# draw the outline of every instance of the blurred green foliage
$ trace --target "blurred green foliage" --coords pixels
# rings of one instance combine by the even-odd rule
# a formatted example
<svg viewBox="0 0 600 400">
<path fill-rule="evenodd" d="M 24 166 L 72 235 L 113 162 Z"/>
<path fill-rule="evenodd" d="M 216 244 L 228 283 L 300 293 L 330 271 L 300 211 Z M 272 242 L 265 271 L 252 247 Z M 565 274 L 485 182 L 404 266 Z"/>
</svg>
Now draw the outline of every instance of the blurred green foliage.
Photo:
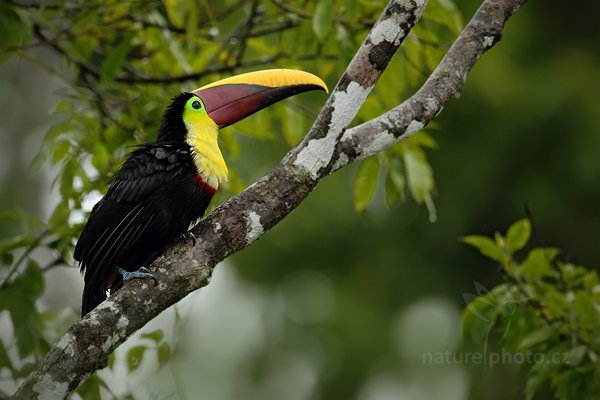
<svg viewBox="0 0 600 400">
<path fill-rule="evenodd" d="M 600 365 L 597 360 L 600 349 L 597 333 L 600 329 L 600 282 L 596 271 L 561 260 L 557 248 L 537 247 L 530 250 L 524 259 L 519 260 L 514 256 L 529 242 L 531 231 L 530 221 L 523 219 L 513 224 L 504 236 L 497 231 L 493 239 L 483 236 L 466 236 L 463 240 L 500 265 L 506 282 L 468 303 L 463 315 L 464 334 L 477 341 L 497 340 L 503 350 L 519 354 L 527 361 L 522 366 L 526 378 L 525 399 L 531 400 L 545 381 L 550 381 L 556 399 L 592 399 L 600 397 Z"/>
<path fill-rule="evenodd" d="M 136 337 L 131 346 L 109 360 L 109 369 L 93 376 L 78 389 L 83 398 L 133 398 L 139 387 L 116 389 L 104 382 L 111 373 L 126 381 L 149 375 L 144 365 L 154 366 L 160 378 L 145 381 L 169 388 L 182 382 L 207 391 L 235 384 L 234 392 L 244 398 L 281 398 L 314 374 L 316 391 L 295 391 L 296 398 L 390 398 L 389 386 L 380 376 L 402 383 L 395 393 L 432 399 L 507 399 L 516 379 L 510 368 L 469 369 L 469 379 L 462 376 L 463 366 L 446 366 L 426 372 L 421 359 L 414 361 L 404 351 L 393 351 L 397 326 L 414 320 L 397 317 L 411 303 L 428 296 L 444 297 L 463 307 L 461 295 L 476 281 L 492 287 L 499 279 L 494 271 L 477 267 L 481 260 L 460 248 L 455 238 L 469 231 L 493 232 L 494 227 L 506 225 L 528 202 L 540 225 L 532 240 L 538 244 L 559 243 L 590 265 L 599 263 L 597 244 L 599 81 L 592 79 L 600 67 L 594 6 L 583 2 L 577 14 L 575 8 L 547 8 L 543 3 L 530 2 L 508 23 L 505 39 L 476 65 L 458 101 L 453 101 L 437 119 L 439 122 L 382 154 L 330 176 L 301 207 L 256 244 L 231 258 L 243 282 L 258 288 L 236 287 L 212 306 L 229 314 L 232 321 L 212 320 L 205 312 L 200 336 L 185 323 L 198 306 Z M 0 342 L 0 367 L 4 383 L 22 378 L 75 318 L 73 311 L 45 311 L 39 300 L 48 270 L 72 263 L 71 250 L 91 205 L 103 193 L 129 146 L 153 140 L 164 108 L 172 96 L 222 77 L 254 69 L 284 67 L 316 72 L 332 87 L 375 20 L 386 1 L 340 0 L 174 1 L 57 1 L 40 3 L 12 0 L 0 3 L 0 61 L 35 64 L 39 74 L 62 83 L 39 153 L 25 134 L 14 135 L 17 145 L 1 154 L 14 162 L 6 179 L 0 169 L 0 315 L 13 325 L 14 340 Z M 528 318 L 505 349 L 518 352 L 522 340 L 533 352 L 551 357 L 554 350 L 570 355 L 559 363 L 532 363 L 524 368 L 528 375 L 526 395 L 548 396 L 552 389 L 558 398 L 593 393 L 595 343 L 573 343 L 542 328 L 549 323 L 534 303 L 520 303 L 509 309 L 484 306 L 493 299 L 478 289 L 483 297 L 465 311 L 483 308 L 466 330 L 475 340 L 509 325 L 517 316 L 509 312 L 516 309 Z M 231 182 L 221 190 L 215 205 L 241 190 L 271 168 L 308 130 L 324 98 L 307 94 L 276 106 L 221 132 L 221 145 L 231 169 Z M 353 123 L 361 123 L 395 106 L 422 84 L 464 25 L 462 15 L 471 16 L 480 0 L 432 0 Z M 553 249 L 530 252 L 532 259 L 521 278 L 533 288 L 561 280 Z M 522 221 L 506 237 L 466 239 L 502 264 L 529 236 Z M 39 203 L 49 202 L 41 186 L 18 174 L 25 161 L 37 175 L 50 171 L 59 197 L 48 216 L 40 219 Z M 450 327 L 425 325 L 415 336 L 423 340 Z M 535 298 L 555 311 L 567 309 L 563 301 Z M 27 117 L 38 102 L 34 94 L 23 106 Z M 370 387 L 388 388 L 388 397 L 370 394 Z M 437 303 L 418 308 L 425 320 Z M 520 299 L 512 290 L 494 299 Z M 0 111 L 10 123 L 12 103 Z M 254 324 L 262 324 L 262 339 L 257 339 Z M 557 284 L 552 296 L 562 296 L 564 288 Z M 513 261 L 516 271 L 528 261 Z M 525 283 L 509 281 L 498 288 Z M 550 265 L 556 276 L 544 273 Z"/>
</svg>

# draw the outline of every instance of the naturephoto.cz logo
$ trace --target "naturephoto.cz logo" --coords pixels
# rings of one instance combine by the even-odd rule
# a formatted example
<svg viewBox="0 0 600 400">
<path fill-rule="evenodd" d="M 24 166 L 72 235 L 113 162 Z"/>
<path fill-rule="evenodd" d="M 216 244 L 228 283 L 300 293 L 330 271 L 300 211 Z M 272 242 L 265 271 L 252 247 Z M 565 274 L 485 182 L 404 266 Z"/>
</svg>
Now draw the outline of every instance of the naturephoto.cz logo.
<svg viewBox="0 0 600 400">
<path fill-rule="evenodd" d="M 474 352 L 457 352 L 448 350 L 443 352 L 424 352 L 422 355 L 422 363 L 433 365 L 470 365 L 483 366 L 487 368 L 491 368 L 497 365 L 508 365 L 535 364 L 543 362 L 548 363 L 563 363 L 566 353 L 554 353 L 550 355 L 538 352 L 527 351 L 525 352 L 508 352 L 503 350 L 498 352 L 486 352 L 482 351 Z"/>
<path fill-rule="evenodd" d="M 528 300 L 526 296 L 512 297 L 510 301 L 498 298 L 488 291 L 481 283 L 473 281 L 475 293 L 463 293 L 463 298 L 468 312 L 486 327 L 482 340 L 483 347 L 481 351 L 466 351 L 454 350 L 423 352 L 421 363 L 435 365 L 468 365 L 483 366 L 489 368 L 499 365 L 514 365 L 546 363 L 563 363 L 566 353 L 557 352 L 550 354 L 528 350 L 519 352 L 502 350 L 498 351 L 493 351 L 489 349 L 491 334 L 496 322 L 484 309 L 502 309 L 505 315 L 511 318 L 520 303 L 524 303 Z M 503 343 L 512 326 L 508 323 L 503 330 L 493 335 L 497 340 L 497 344 Z M 480 302 L 474 302 L 476 298 Z M 478 309 L 478 304 L 482 309 Z"/>
</svg>

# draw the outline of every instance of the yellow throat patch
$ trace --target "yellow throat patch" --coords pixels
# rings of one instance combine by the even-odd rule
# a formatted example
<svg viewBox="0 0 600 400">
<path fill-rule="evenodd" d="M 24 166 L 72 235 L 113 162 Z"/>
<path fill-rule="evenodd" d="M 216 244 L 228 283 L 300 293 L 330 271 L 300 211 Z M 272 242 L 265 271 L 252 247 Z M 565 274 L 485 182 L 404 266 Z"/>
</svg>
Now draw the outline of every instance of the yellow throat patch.
<svg viewBox="0 0 600 400">
<path fill-rule="evenodd" d="M 218 145 L 218 127 L 211 119 L 203 108 L 199 111 L 187 106 L 191 103 L 189 101 L 184 112 L 183 119 L 187 129 L 186 143 L 191 147 L 195 166 L 201 178 L 209 185 L 215 189 L 217 189 L 220 183 L 228 181 L 228 169 Z"/>
</svg>

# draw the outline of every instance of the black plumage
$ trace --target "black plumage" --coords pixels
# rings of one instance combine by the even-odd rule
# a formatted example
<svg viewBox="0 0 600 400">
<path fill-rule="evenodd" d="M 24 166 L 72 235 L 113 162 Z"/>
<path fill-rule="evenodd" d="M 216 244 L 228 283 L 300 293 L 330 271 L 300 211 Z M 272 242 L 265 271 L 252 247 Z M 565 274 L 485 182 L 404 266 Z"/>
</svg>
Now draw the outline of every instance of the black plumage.
<svg viewBox="0 0 600 400">
<path fill-rule="evenodd" d="M 140 145 L 138 149 L 130 153 L 120 169 L 115 175 L 106 195 L 95 205 L 76 245 L 74 257 L 79 262 L 84 275 L 85 285 L 82 302 L 82 317 L 104 300 L 108 289 L 115 290 L 122 286 L 122 277 L 117 271 L 117 266 L 129 272 L 150 264 L 171 244 L 189 229 L 190 224 L 202 216 L 216 191 L 200 179 L 194 164 L 191 148 L 185 141 L 186 129 L 182 119 L 184 102 L 192 96 L 186 93 L 176 97 L 166 111 L 157 141 Z"/>
</svg>

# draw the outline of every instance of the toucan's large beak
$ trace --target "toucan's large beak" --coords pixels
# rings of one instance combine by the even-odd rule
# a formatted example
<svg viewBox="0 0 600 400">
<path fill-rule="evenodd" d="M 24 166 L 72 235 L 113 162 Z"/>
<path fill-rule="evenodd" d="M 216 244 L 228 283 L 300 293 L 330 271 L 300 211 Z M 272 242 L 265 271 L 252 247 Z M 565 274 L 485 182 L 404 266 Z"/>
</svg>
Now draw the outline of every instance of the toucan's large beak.
<svg viewBox="0 0 600 400">
<path fill-rule="evenodd" d="M 276 102 L 296 94 L 312 90 L 323 90 L 328 92 L 327 86 L 321 79 L 314 75 L 303 71 L 284 69 L 272 69 L 247 73 L 220 80 L 195 90 L 192 93 L 201 98 L 208 114 L 215 123 L 221 128 L 232 124 Z"/>
</svg>

